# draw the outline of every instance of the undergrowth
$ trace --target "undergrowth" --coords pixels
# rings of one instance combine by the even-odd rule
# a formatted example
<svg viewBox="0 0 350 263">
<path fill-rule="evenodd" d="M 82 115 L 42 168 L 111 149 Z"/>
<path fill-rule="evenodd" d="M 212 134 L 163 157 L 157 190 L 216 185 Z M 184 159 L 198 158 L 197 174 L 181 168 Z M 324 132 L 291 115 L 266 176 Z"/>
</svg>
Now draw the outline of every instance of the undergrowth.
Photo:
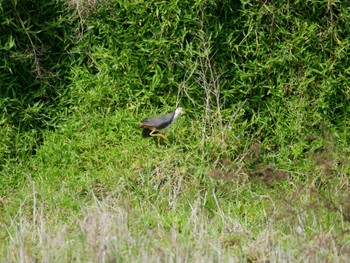
<svg viewBox="0 0 350 263">
<path fill-rule="evenodd" d="M 1 90 L 0 149 L 0 251 L 2 262 L 60 262 L 64 261 L 131 262 L 177 261 L 202 262 L 270 261 L 275 262 L 346 262 L 349 258 L 349 137 L 349 62 L 347 52 L 349 44 L 349 4 L 344 1 L 269 2 L 225 1 L 73 1 L 8 1 L 0 4 L 0 20 L 4 28 L 0 37 L 2 69 L 0 73 Z M 167 133 L 170 143 L 162 142 L 160 146 L 152 139 L 142 139 L 139 124 L 143 118 L 172 111 L 178 106 L 185 108 L 185 114 L 175 122 Z"/>
</svg>

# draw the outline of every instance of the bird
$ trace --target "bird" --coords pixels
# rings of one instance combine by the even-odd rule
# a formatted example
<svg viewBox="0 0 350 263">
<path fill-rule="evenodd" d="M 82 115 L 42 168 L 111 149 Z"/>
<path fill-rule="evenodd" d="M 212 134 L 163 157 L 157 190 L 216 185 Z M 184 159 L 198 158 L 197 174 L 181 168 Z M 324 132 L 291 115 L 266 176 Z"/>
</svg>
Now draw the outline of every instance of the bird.
<svg viewBox="0 0 350 263">
<path fill-rule="evenodd" d="M 160 133 L 165 132 L 165 130 L 180 116 L 184 112 L 183 108 L 179 107 L 173 111 L 169 113 L 164 115 L 160 115 L 146 118 L 141 121 L 141 125 L 138 127 L 143 129 L 142 133 L 142 137 L 144 138 L 151 137 L 158 137 L 158 146 L 159 144 L 160 138 L 168 142 L 169 141 L 167 137 Z"/>
</svg>

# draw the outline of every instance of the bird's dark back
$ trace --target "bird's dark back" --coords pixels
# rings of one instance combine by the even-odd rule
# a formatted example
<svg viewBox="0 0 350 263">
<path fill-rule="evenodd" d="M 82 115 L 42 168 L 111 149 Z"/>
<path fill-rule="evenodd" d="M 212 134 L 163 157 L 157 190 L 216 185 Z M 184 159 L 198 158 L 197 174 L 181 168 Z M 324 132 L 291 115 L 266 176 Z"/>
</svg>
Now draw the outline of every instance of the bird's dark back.
<svg viewBox="0 0 350 263">
<path fill-rule="evenodd" d="M 153 117 L 146 118 L 143 120 L 142 121 L 142 125 L 153 127 L 160 130 L 161 129 L 163 129 L 170 125 L 173 119 L 175 112 L 174 110 L 173 112 L 163 115 L 161 115 Z"/>
</svg>

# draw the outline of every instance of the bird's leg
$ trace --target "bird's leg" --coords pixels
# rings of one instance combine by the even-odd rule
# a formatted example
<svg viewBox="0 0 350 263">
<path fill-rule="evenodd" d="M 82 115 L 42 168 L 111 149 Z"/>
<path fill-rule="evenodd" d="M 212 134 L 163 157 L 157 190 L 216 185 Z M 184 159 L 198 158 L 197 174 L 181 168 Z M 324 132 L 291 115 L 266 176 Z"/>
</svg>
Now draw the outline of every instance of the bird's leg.
<svg viewBox="0 0 350 263">
<path fill-rule="evenodd" d="M 158 142 L 160 138 L 160 137 L 166 141 L 169 142 L 169 140 L 164 135 L 159 133 L 157 134 L 153 133 L 157 130 L 152 130 L 149 135 L 153 137 L 156 136 L 158 137 Z"/>
<path fill-rule="evenodd" d="M 166 137 L 162 134 L 157 134 L 157 135 L 166 141 L 169 142 L 168 138 Z"/>
</svg>

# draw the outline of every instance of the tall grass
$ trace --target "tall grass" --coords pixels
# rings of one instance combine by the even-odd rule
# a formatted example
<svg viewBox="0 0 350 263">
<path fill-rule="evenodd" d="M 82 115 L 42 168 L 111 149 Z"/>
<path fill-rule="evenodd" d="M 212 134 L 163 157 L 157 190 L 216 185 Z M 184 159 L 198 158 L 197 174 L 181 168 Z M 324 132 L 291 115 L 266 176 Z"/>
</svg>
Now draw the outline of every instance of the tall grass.
<svg viewBox="0 0 350 263">
<path fill-rule="evenodd" d="M 312 1 L 302 2 L 283 2 L 167 1 L 59 1 L 40 3 L 8 1 L 1 4 L 2 13 L 0 19 L 5 27 L 0 43 L 4 70 L 0 75 L 2 85 L 1 106 L 3 110 L 1 121 L 0 253 L 3 262 L 51 262 L 74 261 L 112 262 L 116 261 L 147 262 L 212 262 L 291 261 L 314 262 L 323 261 L 346 262 L 349 257 L 349 232 L 350 208 L 348 204 L 349 176 L 348 116 L 349 82 L 348 78 L 349 10 L 347 2 Z M 158 147 L 154 140 L 142 140 L 138 126 L 141 119 L 176 108 L 183 106 L 186 113 L 168 131 L 169 142 Z"/>
</svg>

